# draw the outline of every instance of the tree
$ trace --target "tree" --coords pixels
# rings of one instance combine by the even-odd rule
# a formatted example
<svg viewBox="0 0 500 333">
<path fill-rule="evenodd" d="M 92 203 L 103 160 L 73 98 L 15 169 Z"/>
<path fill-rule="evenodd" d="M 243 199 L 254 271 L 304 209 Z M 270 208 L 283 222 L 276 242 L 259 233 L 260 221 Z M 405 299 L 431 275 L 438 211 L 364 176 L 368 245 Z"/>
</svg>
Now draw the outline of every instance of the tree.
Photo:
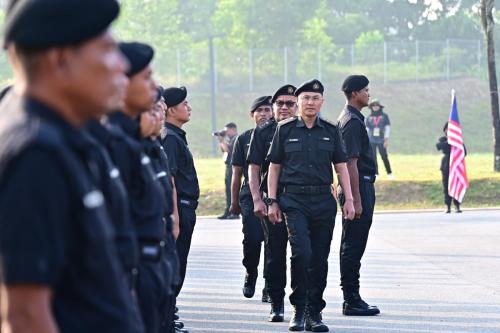
<svg viewBox="0 0 500 333">
<path fill-rule="evenodd" d="M 490 90 L 491 106 L 493 124 L 494 146 L 494 170 L 500 173 L 500 119 L 499 102 L 495 58 L 495 51 L 493 35 L 494 27 L 493 11 L 494 5 L 494 0 L 481 0 L 480 9 L 482 26 L 485 33 L 487 48 L 488 69 Z"/>
</svg>

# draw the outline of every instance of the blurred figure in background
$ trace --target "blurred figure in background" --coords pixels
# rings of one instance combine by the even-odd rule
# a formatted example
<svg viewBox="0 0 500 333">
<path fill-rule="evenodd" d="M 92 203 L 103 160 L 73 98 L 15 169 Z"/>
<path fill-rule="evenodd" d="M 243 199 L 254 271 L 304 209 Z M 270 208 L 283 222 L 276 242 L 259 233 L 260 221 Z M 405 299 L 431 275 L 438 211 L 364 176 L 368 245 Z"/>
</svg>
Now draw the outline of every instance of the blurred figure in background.
<svg viewBox="0 0 500 333">
<path fill-rule="evenodd" d="M 376 170 L 376 174 L 378 175 L 377 150 L 379 151 L 382 159 L 389 179 L 394 179 L 388 157 L 387 149 L 389 144 L 390 128 L 390 120 L 388 115 L 383 111 L 384 107 L 378 99 L 373 99 L 369 105 L 371 112 L 369 116 L 365 120 L 365 124 L 368 131 L 370 143 L 374 152 Z"/>
<path fill-rule="evenodd" d="M 218 132 L 214 132 L 213 136 L 217 137 L 221 151 L 223 152 L 223 159 L 226 167 L 225 172 L 225 186 L 226 204 L 225 209 L 222 215 L 218 216 L 218 219 L 238 219 L 240 215 L 231 214 L 229 210 L 231 203 L 231 195 L 232 163 L 232 154 L 235 142 L 238 135 L 237 129 L 237 125 L 233 122 L 229 122 L 224 128 L 224 129 Z"/>
</svg>

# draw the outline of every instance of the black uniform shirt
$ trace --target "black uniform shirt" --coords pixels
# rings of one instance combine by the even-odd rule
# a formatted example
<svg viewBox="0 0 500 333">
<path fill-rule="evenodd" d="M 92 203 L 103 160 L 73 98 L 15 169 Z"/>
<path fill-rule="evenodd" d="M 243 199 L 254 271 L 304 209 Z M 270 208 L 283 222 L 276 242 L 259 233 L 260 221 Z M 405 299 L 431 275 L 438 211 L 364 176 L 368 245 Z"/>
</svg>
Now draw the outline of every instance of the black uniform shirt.
<svg viewBox="0 0 500 333">
<path fill-rule="evenodd" d="M 72 127 L 49 108 L 32 99 L 27 99 L 21 112 L 27 113 L 26 126 L 22 125 L 27 134 L 22 149 L 11 150 L 13 142 L 3 145 L 0 151 L 2 170 L 0 174 L 0 255 L 2 259 L 2 281 L 8 285 L 24 284 L 46 286 L 52 290 L 51 307 L 60 332 L 133 332 L 131 299 L 120 265 L 114 241 L 113 226 L 108 217 L 102 194 L 96 187 L 88 150 L 93 148 L 81 131 Z M 4 131 L 0 134 L 3 144 L 10 134 Z"/>
<path fill-rule="evenodd" d="M 338 127 L 344 143 L 348 158 L 358 158 L 357 165 L 359 176 L 365 176 L 374 177 L 376 172 L 374 156 L 373 150 L 370 144 L 368 135 L 364 121 L 364 117 L 359 110 L 349 105 L 347 105 L 340 115 L 338 121 Z"/>
<path fill-rule="evenodd" d="M 232 165 L 237 166 L 242 168 L 244 180 L 242 186 L 248 185 L 248 163 L 246 157 L 247 156 L 250 144 L 250 140 L 254 129 L 249 129 L 238 136 L 234 144 L 234 147 L 232 155 Z"/>
<path fill-rule="evenodd" d="M 95 140 L 94 158 L 99 169 L 100 178 L 99 182 L 105 198 L 107 207 L 111 218 L 115 226 L 116 232 L 116 238 L 118 251 L 124 268 L 128 273 L 137 267 L 138 261 L 137 239 L 131 219 L 129 205 L 129 200 L 127 192 L 119 171 L 112 161 L 107 149 L 113 141 L 113 134 L 109 131 L 98 121 L 92 120 L 87 123 L 86 128 L 89 133 Z"/>
<path fill-rule="evenodd" d="M 197 175 L 192 155 L 188 147 L 186 136 L 186 132 L 180 128 L 170 123 L 166 122 L 167 135 L 163 140 L 162 144 L 168 157 L 171 173 L 174 178 L 177 192 L 178 198 L 197 201 L 200 193 Z"/>
<path fill-rule="evenodd" d="M 314 126 L 308 129 L 301 117 L 294 117 L 279 123 L 275 133 L 273 139 L 268 156 L 269 162 L 281 165 L 281 172 L 279 181 L 280 185 L 329 185 L 333 183 L 333 176 L 332 163 L 336 164 L 347 162 L 347 157 L 337 127 L 329 122 L 317 117 Z"/>
<path fill-rule="evenodd" d="M 108 128 L 115 133 L 113 142 L 110 145 L 109 150 L 111 158 L 119 170 L 129 195 L 131 217 L 138 237 L 142 241 L 150 241 L 154 242 L 162 240 L 164 232 L 162 217 L 163 217 L 163 203 L 160 186 L 156 180 L 156 175 L 151 165 L 151 159 L 144 154 L 140 141 L 140 132 L 138 123 L 121 112 L 116 112 L 108 115 Z"/>
<path fill-rule="evenodd" d="M 261 126 L 256 128 L 253 132 L 250 140 L 250 144 L 247 156 L 247 160 L 248 164 L 252 164 L 259 165 L 261 169 L 261 190 L 267 193 L 267 173 L 269 165 L 269 161 L 267 159 L 267 155 L 269 151 L 273 137 L 277 127 L 276 119 L 272 118 L 265 123 L 265 124 Z"/>
</svg>

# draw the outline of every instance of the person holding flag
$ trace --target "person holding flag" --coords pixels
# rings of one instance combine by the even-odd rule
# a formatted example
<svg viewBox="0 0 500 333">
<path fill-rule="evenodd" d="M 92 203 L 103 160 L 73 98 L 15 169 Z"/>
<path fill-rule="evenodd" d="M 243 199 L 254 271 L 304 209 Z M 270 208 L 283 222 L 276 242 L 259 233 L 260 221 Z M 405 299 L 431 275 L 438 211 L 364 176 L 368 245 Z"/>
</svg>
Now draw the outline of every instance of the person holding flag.
<svg viewBox="0 0 500 333">
<path fill-rule="evenodd" d="M 451 213 L 451 202 L 453 201 L 456 213 L 461 213 L 460 205 L 463 200 L 466 190 L 469 186 L 467 175 L 465 162 L 466 150 L 464 144 L 461 126 L 459 120 L 456 99 L 454 89 L 452 92 L 452 104 L 450 116 L 448 121 L 445 125 L 443 129 L 445 136 L 441 137 L 436 145 L 437 149 L 442 151 L 444 155 L 441 162 L 442 181 L 443 185 L 444 200 L 447 207 L 445 213 Z"/>
</svg>

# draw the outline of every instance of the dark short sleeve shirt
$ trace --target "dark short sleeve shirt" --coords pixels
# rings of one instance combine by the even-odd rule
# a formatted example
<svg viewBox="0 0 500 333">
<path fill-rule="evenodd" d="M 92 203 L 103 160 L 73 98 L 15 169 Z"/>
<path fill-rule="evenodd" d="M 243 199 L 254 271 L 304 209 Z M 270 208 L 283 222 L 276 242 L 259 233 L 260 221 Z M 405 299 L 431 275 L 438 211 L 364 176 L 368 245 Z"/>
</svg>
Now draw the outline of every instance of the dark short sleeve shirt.
<svg viewBox="0 0 500 333">
<path fill-rule="evenodd" d="M 365 121 L 366 127 L 368 131 L 370 142 L 377 144 L 380 144 L 384 142 L 385 134 L 385 127 L 390 125 L 390 120 L 387 114 L 381 111 L 379 112 L 373 112 L 366 117 Z"/>
<path fill-rule="evenodd" d="M 279 181 L 280 185 L 329 185 L 333 183 L 333 173 L 332 164 L 345 163 L 347 158 L 339 133 L 336 126 L 318 117 L 313 127 L 308 128 L 300 117 L 296 117 L 279 123 L 272 142 L 268 156 L 268 160 L 272 163 L 281 164 L 281 172 Z"/>
<path fill-rule="evenodd" d="M 171 173 L 174 178 L 178 197 L 184 199 L 198 201 L 200 192 L 197 174 L 194 164 L 193 157 L 189 149 L 186 137 L 186 132 L 180 128 L 166 121 L 165 126 L 167 130 L 167 136 L 163 139 L 162 144 L 168 157 Z"/>
<path fill-rule="evenodd" d="M 358 171 L 361 176 L 374 176 L 376 172 L 374 156 L 373 150 L 370 144 L 367 130 L 365 126 L 364 117 L 360 111 L 349 105 L 342 111 L 342 112 L 338 120 L 338 127 L 342 137 L 348 158 L 356 158 L 358 159 L 357 163 Z"/>
<path fill-rule="evenodd" d="M 267 159 L 267 155 L 272 142 L 273 137 L 276 130 L 277 123 L 273 117 L 262 126 L 255 128 L 251 136 L 249 149 L 247 155 L 247 160 L 248 164 L 252 164 L 260 166 L 261 170 L 261 190 L 267 193 L 267 174 L 269 165 L 269 161 Z"/>
<path fill-rule="evenodd" d="M 250 140 L 254 129 L 251 129 L 246 131 L 239 135 L 235 141 L 232 157 L 232 165 L 237 166 L 242 168 L 244 179 L 243 185 L 248 184 L 248 164 L 246 156 L 247 156 L 250 144 Z"/>
</svg>

